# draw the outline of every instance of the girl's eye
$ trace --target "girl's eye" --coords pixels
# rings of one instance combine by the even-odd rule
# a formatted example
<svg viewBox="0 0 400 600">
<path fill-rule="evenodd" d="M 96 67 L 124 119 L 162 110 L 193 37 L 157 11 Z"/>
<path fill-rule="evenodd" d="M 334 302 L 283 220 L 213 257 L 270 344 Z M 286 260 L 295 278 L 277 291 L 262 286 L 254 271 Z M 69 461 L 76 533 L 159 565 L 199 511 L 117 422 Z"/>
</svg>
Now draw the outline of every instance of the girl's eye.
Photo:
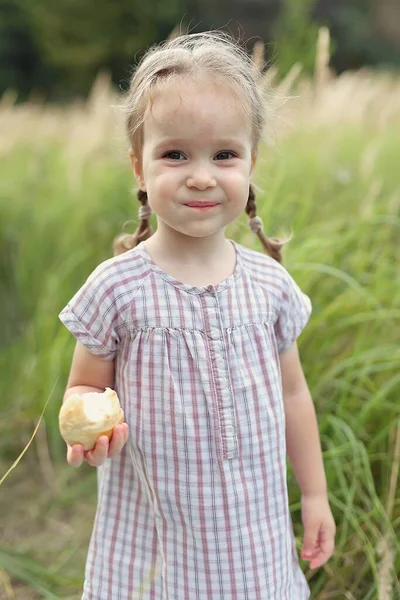
<svg viewBox="0 0 400 600">
<path fill-rule="evenodd" d="M 183 157 L 184 160 L 184 156 L 181 152 L 177 151 L 172 151 L 167 153 L 162 157 L 167 158 L 168 158 L 172 160 L 181 160 L 180 157 Z"/>
<path fill-rule="evenodd" d="M 216 158 L 219 160 L 229 160 L 229 158 L 237 156 L 232 152 L 228 151 L 222 151 L 216 155 Z M 220 157 L 219 159 L 217 158 Z"/>
</svg>

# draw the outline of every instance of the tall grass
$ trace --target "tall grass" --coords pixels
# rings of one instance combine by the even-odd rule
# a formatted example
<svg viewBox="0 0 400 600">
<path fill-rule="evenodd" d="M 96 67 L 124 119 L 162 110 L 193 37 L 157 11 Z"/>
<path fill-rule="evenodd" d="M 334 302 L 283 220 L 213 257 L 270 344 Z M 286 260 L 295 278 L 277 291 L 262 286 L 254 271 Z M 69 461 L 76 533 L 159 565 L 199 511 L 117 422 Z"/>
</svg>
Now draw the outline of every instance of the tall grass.
<svg viewBox="0 0 400 600">
<path fill-rule="evenodd" d="M 347 73 L 334 79 L 321 58 L 314 81 L 303 81 L 297 65 L 283 82 L 276 82 L 273 70 L 264 75 L 277 90 L 278 120 L 262 146 L 256 177 L 258 208 L 270 236 L 294 231 L 294 237 L 285 251 L 284 264 L 313 301 L 313 317 L 299 340 L 303 364 L 317 410 L 332 509 L 337 523 L 337 549 L 334 557 L 322 568 L 312 573 L 302 562 L 315 599 L 391 600 L 400 598 L 400 586 L 396 573 L 400 573 L 400 497 L 398 481 L 400 446 L 399 370 L 400 272 L 400 189 L 399 184 L 400 80 L 393 75 L 367 72 Z M 64 446 L 58 432 L 57 417 L 75 343 L 56 318 L 59 311 L 98 263 L 111 255 L 111 242 L 127 220 L 136 223 L 137 203 L 131 193 L 133 184 L 120 119 L 111 107 L 119 103 L 105 76 L 98 78 L 89 101 L 64 108 L 28 104 L 16 107 L 11 94 L 4 96 L 0 108 L 0 213 L 0 320 L 0 394 L 3 419 L 0 424 L 1 467 L 3 473 L 26 445 L 52 387 L 56 386 L 34 444 L 1 488 L 0 512 L 7 521 L 0 539 L 0 598 L 78 598 L 95 500 L 95 476 L 89 467 L 76 472 L 64 466 Z M 227 232 L 239 242 L 261 250 L 243 215 Z M 288 472 L 292 514 L 300 549 L 301 537 L 299 492 L 292 471 Z M 296 97 L 284 102 L 292 88 Z"/>
</svg>

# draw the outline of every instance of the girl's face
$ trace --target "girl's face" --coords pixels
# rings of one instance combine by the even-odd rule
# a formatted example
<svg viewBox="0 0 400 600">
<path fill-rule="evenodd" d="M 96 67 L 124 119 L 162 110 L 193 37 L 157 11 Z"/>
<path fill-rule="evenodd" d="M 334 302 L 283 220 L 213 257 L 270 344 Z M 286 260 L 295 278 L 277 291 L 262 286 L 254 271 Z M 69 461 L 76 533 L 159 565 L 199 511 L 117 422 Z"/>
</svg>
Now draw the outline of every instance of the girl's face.
<svg viewBox="0 0 400 600">
<path fill-rule="evenodd" d="M 229 88 L 217 84 L 209 79 L 198 85 L 183 79 L 172 83 L 161 93 L 155 93 L 153 104 L 144 124 L 144 139 L 141 157 L 130 156 L 140 188 L 147 192 L 149 203 L 158 218 L 158 229 L 163 228 L 172 235 L 176 232 L 193 237 L 202 237 L 223 234 L 224 228 L 244 211 L 248 198 L 250 179 L 256 158 L 252 153 L 251 124 Z"/>
</svg>

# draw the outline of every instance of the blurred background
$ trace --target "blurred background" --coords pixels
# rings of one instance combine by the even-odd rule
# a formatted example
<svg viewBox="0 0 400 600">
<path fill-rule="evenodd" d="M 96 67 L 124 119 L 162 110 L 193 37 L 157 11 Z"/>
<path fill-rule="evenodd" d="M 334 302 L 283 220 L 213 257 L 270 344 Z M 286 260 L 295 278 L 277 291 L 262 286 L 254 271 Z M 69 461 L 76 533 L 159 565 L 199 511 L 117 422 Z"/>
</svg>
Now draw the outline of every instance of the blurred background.
<svg viewBox="0 0 400 600">
<path fill-rule="evenodd" d="M 252 46 L 257 37 L 267 43 L 267 57 L 274 60 L 281 75 L 285 75 L 292 65 L 300 59 L 307 73 L 313 70 L 315 45 L 318 27 L 325 24 L 329 27 L 334 43 L 331 64 L 336 73 L 369 65 L 392 69 L 400 66 L 400 6 L 398 0 L 221 0 L 217 3 L 210 0 L 151 0 L 144 2 L 137 0 L 121 0 L 99 4 L 94 0 L 60 0 L 56 2 L 49 0 L 1 0 L 0 45 L 0 92 L 11 89 L 16 91 L 21 101 L 33 96 L 42 99 L 63 101 L 87 95 L 99 70 L 108 70 L 116 87 L 128 78 L 134 58 L 151 44 L 166 38 L 174 27 L 180 23 L 193 32 L 213 28 L 226 29 L 235 35 L 240 34 Z"/>
<path fill-rule="evenodd" d="M 66 465 L 65 446 L 59 435 L 57 419 L 75 342 L 58 321 L 57 315 L 98 263 L 112 255 L 112 240 L 124 229 L 133 231 L 137 224 L 137 208 L 120 103 L 134 66 L 149 46 L 175 34 L 219 28 L 243 41 L 263 76 L 260 84 L 273 90 L 255 178 L 258 210 L 269 236 L 295 234 L 284 250 L 284 264 L 313 302 L 313 317 L 299 340 L 303 364 L 317 410 L 332 509 L 337 523 L 336 555 L 316 573 L 301 561 L 315 600 L 400 600 L 400 407 L 399 403 L 400 235 L 400 4 L 398 0 L 166 0 L 96 2 L 92 0 L 0 0 L 0 437 L 0 599 L 79 599 L 96 502 L 96 472 L 86 464 L 76 471 Z M 299 489 L 289 467 L 290 506 L 299 550 L 302 539 Z M 228 228 L 228 235 L 251 248 L 262 251 L 244 216 Z"/>
</svg>

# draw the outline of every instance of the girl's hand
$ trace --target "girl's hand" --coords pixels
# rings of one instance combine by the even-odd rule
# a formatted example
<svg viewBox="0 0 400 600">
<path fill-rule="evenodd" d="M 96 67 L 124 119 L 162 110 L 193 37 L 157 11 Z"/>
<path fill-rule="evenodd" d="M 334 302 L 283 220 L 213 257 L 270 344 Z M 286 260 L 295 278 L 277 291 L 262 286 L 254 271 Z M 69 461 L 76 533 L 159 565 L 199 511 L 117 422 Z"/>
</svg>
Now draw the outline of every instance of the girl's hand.
<svg viewBox="0 0 400 600">
<path fill-rule="evenodd" d="M 84 452 L 82 444 L 74 444 L 72 447 L 67 445 L 67 461 L 69 465 L 78 468 L 84 460 L 90 465 L 94 467 L 98 467 L 102 465 L 107 458 L 112 458 L 118 455 L 126 443 L 129 435 L 129 429 L 127 424 L 123 423 L 114 428 L 111 440 L 108 440 L 107 436 L 101 436 L 97 439 L 95 447 L 91 450 Z"/>
<path fill-rule="evenodd" d="M 319 567 L 326 563 L 329 558 L 333 555 L 334 549 L 334 541 L 336 528 L 327 497 L 324 493 L 320 495 L 302 495 L 302 520 L 304 528 L 304 535 L 303 548 L 301 552 L 301 559 L 310 561 L 310 568 L 314 569 Z"/>
</svg>

